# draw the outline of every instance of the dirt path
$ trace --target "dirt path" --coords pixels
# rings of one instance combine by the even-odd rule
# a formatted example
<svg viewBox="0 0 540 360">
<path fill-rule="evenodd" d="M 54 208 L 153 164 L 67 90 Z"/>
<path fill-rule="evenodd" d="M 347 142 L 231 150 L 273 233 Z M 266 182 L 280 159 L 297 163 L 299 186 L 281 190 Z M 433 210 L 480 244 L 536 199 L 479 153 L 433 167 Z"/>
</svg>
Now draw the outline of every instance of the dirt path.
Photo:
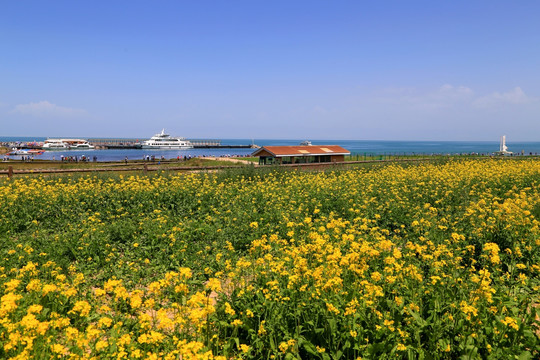
<svg viewBox="0 0 540 360">
<path fill-rule="evenodd" d="M 226 161 L 236 163 L 248 164 L 252 164 L 256 166 L 258 166 L 258 164 L 252 161 L 246 159 L 231 157 L 211 157 L 207 156 L 203 159 L 222 161 Z"/>
</svg>

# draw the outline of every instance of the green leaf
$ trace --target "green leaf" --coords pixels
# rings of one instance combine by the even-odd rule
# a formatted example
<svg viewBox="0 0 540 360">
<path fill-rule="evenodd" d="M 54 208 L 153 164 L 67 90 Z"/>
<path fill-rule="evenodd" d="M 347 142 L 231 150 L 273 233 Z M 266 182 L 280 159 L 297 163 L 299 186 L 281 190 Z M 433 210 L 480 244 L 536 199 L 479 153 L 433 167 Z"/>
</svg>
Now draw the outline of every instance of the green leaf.
<svg viewBox="0 0 540 360">
<path fill-rule="evenodd" d="M 274 339 L 272 335 L 270 338 L 270 344 L 271 348 L 274 352 L 277 351 L 276 345 Z"/>
<path fill-rule="evenodd" d="M 335 333 L 336 329 L 336 320 L 332 318 L 331 318 L 327 320 L 329 321 L 328 322 L 330 326 L 330 328 L 332 333 Z"/>
<path fill-rule="evenodd" d="M 519 360 L 527 360 L 532 359 L 532 354 L 528 351 L 524 351 L 516 358 Z"/>
<path fill-rule="evenodd" d="M 422 326 L 420 327 L 424 327 L 428 324 L 426 322 L 419 314 L 412 310 L 409 310 L 409 312 L 413 318 L 414 318 L 418 325 Z"/>
<path fill-rule="evenodd" d="M 318 355 L 318 353 L 315 346 L 310 342 L 306 340 L 302 342 L 302 346 L 309 354 L 314 355 Z"/>
</svg>

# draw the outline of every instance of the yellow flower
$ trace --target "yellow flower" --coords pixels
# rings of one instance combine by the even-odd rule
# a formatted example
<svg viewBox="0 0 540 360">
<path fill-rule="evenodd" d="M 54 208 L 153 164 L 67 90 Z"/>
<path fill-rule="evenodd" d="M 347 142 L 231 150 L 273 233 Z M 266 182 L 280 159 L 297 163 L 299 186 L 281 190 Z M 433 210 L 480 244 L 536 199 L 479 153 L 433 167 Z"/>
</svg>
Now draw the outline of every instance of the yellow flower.
<svg viewBox="0 0 540 360">
<path fill-rule="evenodd" d="M 33 279 L 31 280 L 30 280 L 26 287 L 26 290 L 29 291 L 39 291 L 41 288 L 41 283 L 39 279 Z"/>
<path fill-rule="evenodd" d="M 65 330 L 66 338 L 69 340 L 73 340 L 77 338 L 79 334 L 79 331 L 76 329 L 72 327 L 67 327 Z"/>
<path fill-rule="evenodd" d="M 51 346 L 51 350 L 55 353 L 59 354 L 63 354 L 67 352 L 67 348 L 60 344 L 54 344 Z"/>
<path fill-rule="evenodd" d="M 500 259 L 499 254 L 500 250 L 499 246 L 495 243 L 488 243 L 484 244 L 483 250 L 489 253 L 490 253 L 490 261 L 494 264 L 498 264 L 500 263 Z"/>
<path fill-rule="evenodd" d="M 107 341 L 105 340 L 101 340 L 96 343 L 95 347 L 97 351 L 100 351 L 108 347 L 109 345 Z"/>
<path fill-rule="evenodd" d="M 98 321 L 98 325 L 101 327 L 110 327 L 112 323 L 112 319 L 108 317 L 103 317 Z"/>
<path fill-rule="evenodd" d="M 517 331 L 518 329 L 519 331 L 519 327 L 516 320 L 510 317 L 505 317 L 505 319 L 500 321 L 507 326 L 512 328 Z"/>
<path fill-rule="evenodd" d="M 376 271 L 371 274 L 371 279 L 375 281 L 380 281 L 382 279 L 382 275 L 378 272 Z"/>
<path fill-rule="evenodd" d="M 206 288 L 211 290 L 214 291 L 220 291 L 221 289 L 221 284 L 219 280 L 215 278 L 210 278 L 212 279 L 209 279 L 206 285 Z"/>
<path fill-rule="evenodd" d="M 261 322 L 259 326 L 258 333 L 259 336 L 265 335 L 267 332 L 264 326 L 266 321 L 264 320 L 262 321 Z"/>
<path fill-rule="evenodd" d="M 230 315 L 233 316 L 237 313 L 235 311 L 228 302 L 226 302 L 225 305 L 225 312 Z"/>
<path fill-rule="evenodd" d="M 330 303 L 326 303 L 326 306 L 328 311 L 337 315 L 339 315 L 340 312 L 339 309 L 337 309 L 334 305 Z"/>
<path fill-rule="evenodd" d="M 11 293 L 7 293 L 0 298 L 0 319 L 7 314 L 17 309 L 17 301 L 23 298 L 22 297 L 22 296 L 18 294 Z"/>
<path fill-rule="evenodd" d="M 130 298 L 130 304 L 133 309 L 135 309 L 139 308 L 142 304 L 142 299 L 138 293 L 137 294 L 133 294 Z"/>
<path fill-rule="evenodd" d="M 36 304 L 30 306 L 27 311 L 28 314 L 36 313 L 40 313 L 42 311 L 43 307 L 42 305 Z"/>
<path fill-rule="evenodd" d="M 14 290 L 18 287 L 21 282 L 21 280 L 16 279 L 12 279 L 12 280 L 4 284 L 5 287 L 7 292 L 10 292 Z"/>
<path fill-rule="evenodd" d="M 119 338 L 117 342 L 119 346 L 129 345 L 131 342 L 131 336 L 128 334 L 124 334 Z"/>
<path fill-rule="evenodd" d="M 53 292 L 57 290 L 57 286 L 53 284 L 47 284 L 43 286 L 42 291 L 43 296 L 47 295 L 48 293 Z"/>
<path fill-rule="evenodd" d="M 73 309 L 68 313 L 73 313 L 77 312 L 82 317 L 86 317 L 89 313 L 91 309 L 91 305 L 88 302 L 84 301 L 77 301 L 74 306 Z"/>
</svg>

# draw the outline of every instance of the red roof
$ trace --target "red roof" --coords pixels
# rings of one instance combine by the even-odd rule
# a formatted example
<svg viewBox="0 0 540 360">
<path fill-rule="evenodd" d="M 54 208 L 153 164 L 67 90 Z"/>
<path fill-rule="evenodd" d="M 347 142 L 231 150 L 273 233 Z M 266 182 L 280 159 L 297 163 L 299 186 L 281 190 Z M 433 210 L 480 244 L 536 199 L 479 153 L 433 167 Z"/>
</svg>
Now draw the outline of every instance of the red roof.
<svg viewBox="0 0 540 360">
<path fill-rule="evenodd" d="M 258 156 L 259 153 L 265 151 L 271 154 L 275 157 L 300 156 L 309 156 L 332 155 L 349 155 L 351 152 L 337 145 L 310 145 L 308 146 L 265 146 L 259 149 L 252 154 L 254 156 Z"/>
</svg>

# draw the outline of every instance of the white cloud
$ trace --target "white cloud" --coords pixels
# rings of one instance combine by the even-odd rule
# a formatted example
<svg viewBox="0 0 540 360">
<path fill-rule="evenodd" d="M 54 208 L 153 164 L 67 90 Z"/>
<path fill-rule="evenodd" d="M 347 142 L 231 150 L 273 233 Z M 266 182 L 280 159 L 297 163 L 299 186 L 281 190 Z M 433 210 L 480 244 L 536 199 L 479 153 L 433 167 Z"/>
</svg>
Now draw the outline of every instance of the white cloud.
<svg viewBox="0 0 540 360">
<path fill-rule="evenodd" d="M 37 117 L 49 117 L 53 116 L 60 117 L 76 117 L 87 114 L 85 110 L 73 108 L 64 107 L 53 104 L 47 101 L 41 101 L 36 103 L 22 104 L 16 105 L 12 112 L 15 113 Z"/>
<path fill-rule="evenodd" d="M 508 105 L 522 105 L 534 103 L 540 103 L 540 98 L 528 96 L 519 86 L 509 91 L 501 93 L 497 91 L 487 95 L 480 95 L 475 93 L 471 88 L 464 86 L 454 86 L 449 84 L 445 84 L 437 89 L 430 91 L 421 92 L 415 89 L 411 88 L 394 89 L 386 90 L 375 99 L 378 103 L 397 105 L 404 109 L 433 111 L 442 109 L 457 108 L 474 108 L 478 109 L 493 108 Z"/>
<path fill-rule="evenodd" d="M 410 95 L 415 93 L 416 92 L 416 88 L 412 87 L 388 87 L 381 90 L 382 94 L 392 95 Z"/>
<path fill-rule="evenodd" d="M 469 97 L 475 94 L 474 93 L 471 88 L 469 88 L 465 86 L 461 86 L 455 87 L 449 84 L 444 84 L 446 85 L 441 86 L 438 91 L 438 94 L 446 96 L 457 97 Z"/>
<path fill-rule="evenodd" d="M 413 88 L 393 88 L 387 89 L 382 96 L 377 99 L 379 102 L 407 106 L 413 109 L 430 110 L 442 109 L 454 106 L 457 104 L 470 102 L 474 96 L 473 90 L 464 86 L 453 86 L 449 84 L 445 84 L 438 89 L 422 93 Z"/>
<path fill-rule="evenodd" d="M 514 89 L 508 92 L 503 93 L 495 92 L 491 94 L 477 98 L 474 102 L 474 105 L 478 107 L 490 107 L 503 104 L 525 104 L 538 101 L 538 99 L 533 98 L 526 95 L 520 87 L 515 87 Z"/>
<path fill-rule="evenodd" d="M 328 114 L 328 110 L 325 108 L 319 105 L 317 105 L 313 107 L 313 113 L 317 114 L 321 114 L 325 115 Z"/>
</svg>

